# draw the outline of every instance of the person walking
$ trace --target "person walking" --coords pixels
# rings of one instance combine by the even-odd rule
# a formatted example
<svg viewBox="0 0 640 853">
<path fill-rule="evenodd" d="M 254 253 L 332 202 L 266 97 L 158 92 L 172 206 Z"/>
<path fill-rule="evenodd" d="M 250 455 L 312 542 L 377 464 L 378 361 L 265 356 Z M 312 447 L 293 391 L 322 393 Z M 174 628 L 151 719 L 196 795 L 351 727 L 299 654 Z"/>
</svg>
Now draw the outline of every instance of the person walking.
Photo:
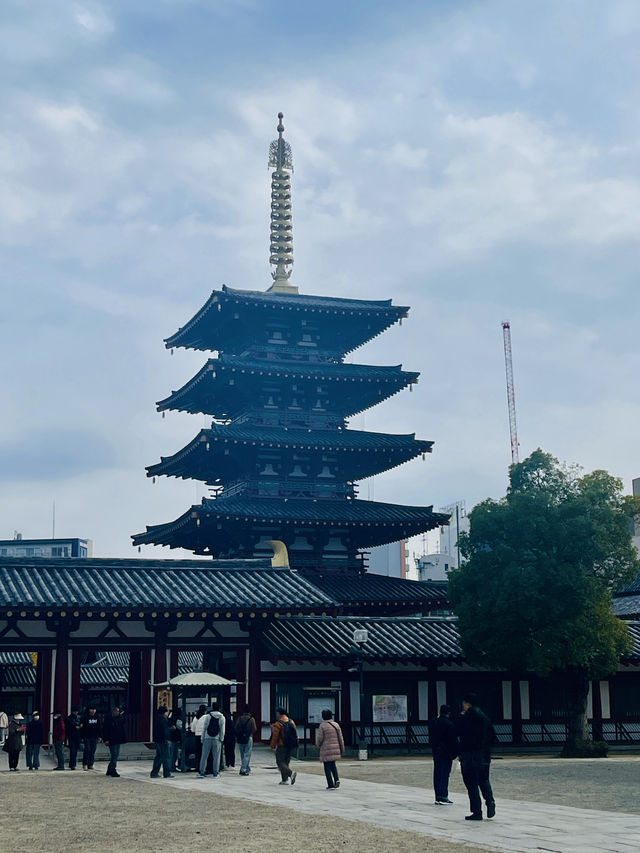
<svg viewBox="0 0 640 853">
<path fill-rule="evenodd" d="M 322 721 L 316 732 L 316 744 L 319 748 L 319 759 L 323 762 L 327 785 L 327 790 L 335 790 L 340 786 L 340 782 L 336 762 L 343 756 L 345 747 L 343 735 L 339 724 L 332 720 L 333 714 L 330 709 L 324 709 L 322 713 Z"/>
<path fill-rule="evenodd" d="M 469 798 L 471 813 L 464 819 L 476 821 L 483 820 L 481 794 L 485 801 L 487 810 L 487 818 L 493 818 L 495 814 L 495 802 L 489 778 L 491 754 L 491 747 L 495 734 L 490 720 L 477 705 L 477 696 L 473 693 L 467 693 L 462 700 L 462 712 L 457 721 L 460 761 L 463 779 Z"/>
<path fill-rule="evenodd" d="M 65 720 L 65 725 L 67 742 L 69 749 L 69 770 L 76 770 L 77 756 L 81 740 L 82 720 L 79 713 L 80 709 L 78 706 L 73 706 L 69 715 Z"/>
<path fill-rule="evenodd" d="M 57 766 L 52 769 L 59 771 L 65 770 L 64 759 L 64 745 L 66 737 L 66 732 L 65 723 L 61 711 L 56 711 L 53 717 L 53 735 L 52 735 L 55 754 L 57 761 Z"/>
<path fill-rule="evenodd" d="M 242 714 L 236 722 L 235 727 L 236 740 L 240 754 L 240 768 L 239 775 L 246 776 L 250 775 L 251 771 L 250 766 L 254 736 L 257 731 L 257 724 L 251 712 L 249 705 L 245 705 Z"/>
<path fill-rule="evenodd" d="M 272 731 L 269 746 L 275 753 L 276 764 L 281 774 L 280 786 L 289 784 L 294 785 L 297 777 L 297 772 L 291 770 L 290 765 L 291 758 L 298 746 L 298 738 L 295 723 L 288 715 L 284 708 L 276 709 L 277 719 L 272 725 Z"/>
<path fill-rule="evenodd" d="M 26 726 L 26 759 L 28 770 L 38 770 L 40 766 L 39 757 L 41 747 L 44 742 L 44 728 L 37 710 L 32 712 L 32 719 Z"/>
<path fill-rule="evenodd" d="M 117 763 L 120 753 L 121 745 L 127 742 L 125 727 L 125 718 L 122 709 L 118 706 L 114 706 L 111 715 L 105 718 L 102 729 L 102 739 L 104 744 L 108 746 L 110 754 L 110 760 L 105 775 L 117 778 L 121 775 L 117 771 Z"/>
<path fill-rule="evenodd" d="M 151 778 L 159 778 L 159 771 L 162 766 L 164 778 L 172 778 L 169 756 L 169 742 L 170 726 L 168 718 L 168 710 L 167 706 L 160 706 L 157 711 L 153 729 L 153 738 L 156 752 L 153 763 L 152 769 L 150 774 Z"/>
<path fill-rule="evenodd" d="M 90 704 L 84 717 L 82 722 L 81 733 L 84 744 L 84 749 L 82 762 L 83 766 L 83 770 L 92 770 L 94 764 L 95 754 L 98 742 L 101 737 L 101 725 L 95 704 Z"/>
<path fill-rule="evenodd" d="M 436 805 L 451 804 L 453 800 L 449 800 L 448 786 L 453 760 L 458 756 L 458 737 L 455 725 L 451 719 L 452 710 L 449 705 L 442 705 L 438 717 L 430 720 L 428 724 L 429 742 L 431 746 L 434 765 L 433 778 Z"/>
<path fill-rule="evenodd" d="M 198 778 L 204 778 L 206 774 L 206 767 L 209 754 L 212 756 L 212 773 L 213 777 L 219 776 L 221 754 L 225 735 L 225 716 L 220 712 L 218 703 L 214 702 L 211 707 L 211 711 L 205 717 L 205 725 L 203 726 L 202 741 L 202 753 L 199 768 Z"/>
<path fill-rule="evenodd" d="M 8 731 L 3 748 L 8 754 L 9 767 L 10 771 L 18 771 L 19 755 L 23 748 L 23 734 L 25 730 L 23 714 L 18 712 L 11 717 L 8 724 Z"/>
</svg>

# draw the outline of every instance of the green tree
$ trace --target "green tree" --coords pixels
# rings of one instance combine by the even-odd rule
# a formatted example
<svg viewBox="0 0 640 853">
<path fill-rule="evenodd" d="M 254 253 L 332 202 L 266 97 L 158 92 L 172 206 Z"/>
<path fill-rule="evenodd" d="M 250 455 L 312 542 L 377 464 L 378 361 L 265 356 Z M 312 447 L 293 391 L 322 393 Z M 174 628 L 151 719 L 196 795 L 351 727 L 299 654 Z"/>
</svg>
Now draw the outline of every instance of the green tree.
<svg viewBox="0 0 640 853">
<path fill-rule="evenodd" d="M 630 582 L 640 570 L 640 563 L 632 543 L 629 520 L 638 509 L 636 499 L 622 495 L 622 482 L 603 470 L 580 476 L 580 468 L 560 466 L 555 458 L 539 449 L 521 463 L 510 467 L 510 486 L 503 500 L 484 500 L 470 512 L 470 531 L 460 537 L 460 547 L 465 563 L 450 574 L 450 599 L 457 616 L 463 652 L 470 663 L 485 667 L 528 672 L 541 676 L 561 673 L 568 692 L 569 751 L 587 739 L 586 704 L 590 679 L 601 678 L 616 672 L 621 655 L 631 647 L 627 626 L 612 613 L 611 592 Z"/>
</svg>

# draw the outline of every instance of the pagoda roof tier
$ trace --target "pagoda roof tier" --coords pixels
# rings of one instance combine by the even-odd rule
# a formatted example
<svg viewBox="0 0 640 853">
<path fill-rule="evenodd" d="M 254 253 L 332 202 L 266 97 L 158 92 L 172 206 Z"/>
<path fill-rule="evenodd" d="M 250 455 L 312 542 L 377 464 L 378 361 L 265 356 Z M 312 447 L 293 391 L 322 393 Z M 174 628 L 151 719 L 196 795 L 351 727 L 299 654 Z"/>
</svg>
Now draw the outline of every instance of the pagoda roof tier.
<svg viewBox="0 0 640 853">
<path fill-rule="evenodd" d="M 152 477 L 164 475 L 201 480 L 210 484 L 226 483 L 252 471 L 258 461 L 257 457 L 267 449 L 286 451 L 308 451 L 334 455 L 346 481 L 363 479 L 393 468 L 417 456 L 431 451 L 434 442 L 416 439 L 414 434 L 398 435 L 351 430 L 313 430 L 260 427 L 247 424 L 237 425 L 224 425 L 213 424 L 211 428 L 201 430 L 194 439 L 175 455 L 161 458 L 161 462 L 147 467 L 147 476 Z"/>
<path fill-rule="evenodd" d="M 215 350 L 241 354 L 252 344 L 262 340 L 266 343 L 271 319 L 281 324 L 285 318 L 289 326 L 302 333 L 307 325 L 314 326 L 314 335 L 320 339 L 320 349 L 342 354 L 352 351 L 381 333 L 408 314 L 408 307 L 392 305 L 391 300 L 375 301 L 327 297 L 297 294 L 233 289 L 223 285 L 221 290 L 214 290 L 205 304 L 186 325 L 164 341 L 167 348 L 180 347 L 210 351 Z M 300 346 L 308 346 L 309 342 L 301 341 Z"/>
<path fill-rule="evenodd" d="M 259 528 L 262 535 L 268 534 L 272 539 L 284 539 L 286 531 L 309 532 L 310 539 L 319 534 L 338 537 L 346 534 L 355 549 L 363 549 L 407 538 L 449 523 L 449 515 L 435 512 L 432 507 L 416 507 L 361 500 L 322 500 L 267 498 L 247 498 L 240 495 L 227 498 L 203 499 L 201 504 L 193 506 L 175 521 L 163 524 L 148 526 L 146 532 L 132 536 L 134 545 L 153 544 L 185 548 L 200 553 L 210 552 L 214 554 L 232 551 L 240 552 L 252 528 Z"/>
<path fill-rule="evenodd" d="M 266 384 L 284 383 L 283 391 L 290 395 L 292 383 L 300 386 L 293 396 L 306 394 L 316 400 L 318 383 L 325 383 L 327 399 L 322 401 L 322 408 L 345 417 L 364 411 L 418 381 L 419 373 L 404 371 L 399 366 L 375 366 L 351 364 L 293 364 L 275 361 L 248 360 L 221 355 L 217 358 L 208 360 L 200 371 L 181 388 L 157 403 L 157 411 L 175 410 L 207 414 L 219 420 L 232 420 L 260 406 L 258 402 Z"/>
</svg>

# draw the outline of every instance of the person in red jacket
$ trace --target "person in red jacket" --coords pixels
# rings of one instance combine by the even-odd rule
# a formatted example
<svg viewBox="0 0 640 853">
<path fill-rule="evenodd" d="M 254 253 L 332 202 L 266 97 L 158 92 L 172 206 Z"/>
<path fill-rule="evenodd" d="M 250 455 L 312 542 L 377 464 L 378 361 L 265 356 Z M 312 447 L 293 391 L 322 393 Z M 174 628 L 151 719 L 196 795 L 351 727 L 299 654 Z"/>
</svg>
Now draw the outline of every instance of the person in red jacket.
<svg viewBox="0 0 640 853">
<path fill-rule="evenodd" d="M 66 737 L 66 731 L 64 719 L 62 713 L 58 711 L 54 713 L 53 724 L 53 741 L 56 758 L 58 763 L 54 770 L 65 770 L 63 748 Z"/>
</svg>

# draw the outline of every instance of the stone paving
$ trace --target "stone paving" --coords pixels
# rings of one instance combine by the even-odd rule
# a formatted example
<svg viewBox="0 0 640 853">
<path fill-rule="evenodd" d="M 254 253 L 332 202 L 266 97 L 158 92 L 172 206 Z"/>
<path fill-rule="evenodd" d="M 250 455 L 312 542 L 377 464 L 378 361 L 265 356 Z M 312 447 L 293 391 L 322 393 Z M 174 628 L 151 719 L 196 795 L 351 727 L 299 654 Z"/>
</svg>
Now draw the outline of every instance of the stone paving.
<svg viewBox="0 0 640 853">
<path fill-rule="evenodd" d="M 240 777 L 236 771 L 229 770 L 216 777 L 196 778 L 195 773 L 179 774 L 168 780 L 149 778 L 150 761 L 121 762 L 117 768 L 123 777 L 146 783 L 191 791 L 195 790 L 267 804 L 277 803 L 301 813 L 331 816 L 391 829 L 402 829 L 426 836 L 478 847 L 484 850 L 508 851 L 512 853 L 590 853 L 594 851 L 629 853 L 640 849 L 640 815 L 575 808 L 545 803 L 498 799 L 496 819 L 474 823 L 465 821 L 464 816 L 469 812 L 466 796 L 456 795 L 452 806 L 435 806 L 424 788 L 342 778 L 339 790 L 325 791 L 323 776 L 304 772 L 304 762 L 294 762 L 298 773 L 295 786 L 278 786 L 279 775 L 266 752 L 261 751 L 254 756 L 252 776 Z"/>
</svg>

